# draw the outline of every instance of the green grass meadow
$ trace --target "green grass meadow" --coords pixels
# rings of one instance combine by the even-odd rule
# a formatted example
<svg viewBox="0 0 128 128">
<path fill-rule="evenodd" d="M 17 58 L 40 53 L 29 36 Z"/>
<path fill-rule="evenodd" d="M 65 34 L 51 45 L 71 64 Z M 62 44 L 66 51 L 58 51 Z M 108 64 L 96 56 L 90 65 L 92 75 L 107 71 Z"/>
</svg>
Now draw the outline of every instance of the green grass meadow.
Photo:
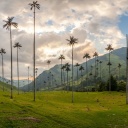
<svg viewBox="0 0 128 128">
<path fill-rule="evenodd" d="M 36 94 L 36 100 L 34 103 L 33 98 L 33 93 L 31 92 L 27 93 L 20 92 L 19 96 L 15 90 L 13 94 L 14 98 L 10 100 L 10 91 L 8 90 L 4 92 L 0 89 L 0 128 L 128 128 L 128 105 L 126 105 L 126 97 L 125 93 L 119 92 L 111 92 L 113 93 L 105 92 L 89 92 L 87 95 L 87 92 L 75 92 L 74 95 L 74 103 L 71 103 L 71 92 L 57 91 L 50 91 L 44 92 L 46 91 L 38 92 Z"/>
</svg>

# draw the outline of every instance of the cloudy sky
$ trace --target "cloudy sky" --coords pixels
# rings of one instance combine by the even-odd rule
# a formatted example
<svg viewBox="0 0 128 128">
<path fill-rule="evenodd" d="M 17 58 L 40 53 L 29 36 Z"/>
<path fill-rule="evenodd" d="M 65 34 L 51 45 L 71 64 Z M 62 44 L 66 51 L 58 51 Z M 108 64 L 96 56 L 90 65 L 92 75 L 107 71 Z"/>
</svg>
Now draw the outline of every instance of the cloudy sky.
<svg viewBox="0 0 128 128">
<path fill-rule="evenodd" d="M 74 50 L 74 61 L 80 63 L 84 62 L 83 56 L 87 51 L 91 56 L 96 51 L 101 55 L 106 53 L 105 48 L 107 44 L 111 44 L 115 49 L 126 46 L 125 36 L 128 31 L 128 4 L 127 0 L 37 0 L 40 5 L 40 10 L 36 10 L 36 65 L 39 75 L 43 71 L 48 69 L 47 60 L 51 60 L 50 68 L 51 67 L 61 62 L 58 59 L 59 55 L 63 54 L 65 57 L 64 63 L 68 62 L 71 63 L 71 47 L 66 44 L 69 43 L 65 40 L 72 36 L 78 38 L 78 44 L 75 45 Z M 30 6 L 28 4 L 34 2 L 29 0 L 0 0 L 0 38 L 0 48 L 4 48 L 6 50 L 6 54 L 4 55 L 5 77 L 10 79 L 10 52 L 9 31 L 3 28 L 4 23 L 3 20 L 5 20 L 9 17 L 14 17 L 13 21 L 18 23 L 18 29 L 12 28 L 13 46 L 15 42 L 19 42 L 22 46 L 19 52 L 19 56 L 20 74 L 21 79 L 27 77 L 27 66 L 30 66 L 30 73 L 32 76 L 33 40 L 33 10 L 30 10 Z M 16 79 L 16 49 L 13 48 L 13 71 L 14 79 Z M 0 69 L 1 67 L 1 55 L 0 57 Z M 1 69 L 0 74 L 1 76 Z"/>
</svg>

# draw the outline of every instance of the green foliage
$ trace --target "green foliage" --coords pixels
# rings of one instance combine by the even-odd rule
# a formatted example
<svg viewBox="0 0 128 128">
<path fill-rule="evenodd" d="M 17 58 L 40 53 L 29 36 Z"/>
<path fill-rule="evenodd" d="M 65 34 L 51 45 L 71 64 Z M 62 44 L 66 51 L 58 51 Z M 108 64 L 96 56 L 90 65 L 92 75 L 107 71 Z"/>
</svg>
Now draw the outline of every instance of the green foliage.
<svg viewBox="0 0 128 128">
<path fill-rule="evenodd" d="M 107 90 L 109 90 L 109 80 L 112 82 L 110 82 L 111 84 L 111 91 L 116 91 L 117 89 L 117 82 L 116 78 L 114 78 L 111 74 L 111 77 L 109 79 L 107 83 Z"/>
<path fill-rule="evenodd" d="M 98 91 L 106 91 L 107 89 L 106 83 L 102 81 L 99 83 Z"/>
<path fill-rule="evenodd" d="M 119 81 L 117 85 L 117 91 L 126 91 L 126 82 L 124 81 Z"/>
</svg>

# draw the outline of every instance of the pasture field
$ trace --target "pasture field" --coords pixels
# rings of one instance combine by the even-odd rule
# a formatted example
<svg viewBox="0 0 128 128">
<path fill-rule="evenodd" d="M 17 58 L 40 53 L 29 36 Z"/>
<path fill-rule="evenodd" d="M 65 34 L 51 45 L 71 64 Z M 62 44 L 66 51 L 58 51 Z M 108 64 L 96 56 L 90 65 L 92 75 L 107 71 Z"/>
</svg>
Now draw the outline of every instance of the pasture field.
<svg viewBox="0 0 128 128">
<path fill-rule="evenodd" d="M 10 100 L 10 92 L 8 91 L 2 92 L 4 91 L 0 90 L 0 128 L 128 128 L 128 105 L 126 105 L 125 98 L 125 93 L 121 92 L 89 92 L 87 95 L 87 92 L 75 92 L 74 95 L 74 103 L 71 103 L 71 92 L 57 91 L 50 91 L 44 92 L 46 91 L 38 92 L 36 94 L 36 100 L 34 103 L 33 98 L 33 93 L 31 92 L 27 92 L 25 93 L 21 92 L 19 96 L 15 90 L 14 94 L 14 98 Z"/>
</svg>

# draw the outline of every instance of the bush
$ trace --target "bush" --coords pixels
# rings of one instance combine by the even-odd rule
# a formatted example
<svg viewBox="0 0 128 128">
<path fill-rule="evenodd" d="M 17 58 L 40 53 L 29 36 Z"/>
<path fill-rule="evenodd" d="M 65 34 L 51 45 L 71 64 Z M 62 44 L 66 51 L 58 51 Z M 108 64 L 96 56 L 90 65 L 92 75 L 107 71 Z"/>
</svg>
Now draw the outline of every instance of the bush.
<svg viewBox="0 0 128 128">
<path fill-rule="evenodd" d="M 117 85 L 117 91 L 126 91 L 126 82 L 122 80 L 123 81 L 119 81 Z"/>
<path fill-rule="evenodd" d="M 106 91 L 106 83 L 102 81 L 99 83 L 98 91 Z"/>
</svg>

